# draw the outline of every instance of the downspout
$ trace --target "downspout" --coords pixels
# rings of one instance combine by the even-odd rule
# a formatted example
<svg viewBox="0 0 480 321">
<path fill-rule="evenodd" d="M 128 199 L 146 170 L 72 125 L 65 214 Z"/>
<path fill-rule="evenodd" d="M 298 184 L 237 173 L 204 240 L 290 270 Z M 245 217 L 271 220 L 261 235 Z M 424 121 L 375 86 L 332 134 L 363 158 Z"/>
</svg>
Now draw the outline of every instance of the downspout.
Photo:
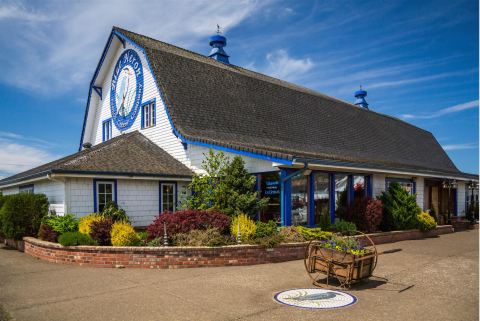
<svg viewBox="0 0 480 321">
<path fill-rule="evenodd" d="M 281 177 L 281 196 L 280 194 L 281 202 L 281 226 L 286 226 L 286 212 L 285 187 L 285 183 L 293 177 L 302 173 L 306 170 L 308 169 L 308 162 L 305 162 L 303 168 L 300 169 L 284 177 Z"/>
</svg>

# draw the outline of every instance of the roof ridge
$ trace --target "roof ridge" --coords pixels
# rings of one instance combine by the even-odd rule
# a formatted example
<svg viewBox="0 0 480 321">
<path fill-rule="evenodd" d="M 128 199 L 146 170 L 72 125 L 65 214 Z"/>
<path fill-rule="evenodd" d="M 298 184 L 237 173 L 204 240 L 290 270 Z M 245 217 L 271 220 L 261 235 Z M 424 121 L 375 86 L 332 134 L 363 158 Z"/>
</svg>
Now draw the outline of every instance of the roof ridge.
<svg viewBox="0 0 480 321">
<path fill-rule="evenodd" d="M 239 72 L 240 70 L 260 76 L 256 78 L 262 81 L 267 81 L 274 84 L 279 85 L 290 90 L 297 90 L 307 94 L 318 96 L 331 101 L 343 103 L 350 108 L 354 108 L 363 112 L 369 112 L 377 114 L 377 115 L 401 122 L 415 128 L 431 134 L 431 132 L 423 128 L 419 127 L 397 117 L 379 112 L 374 110 L 360 108 L 352 103 L 320 92 L 316 90 L 291 82 L 270 76 L 266 74 L 245 68 L 244 67 L 232 64 L 226 64 L 210 58 L 197 52 L 184 48 L 141 34 L 115 26 L 112 28 L 120 32 L 127 32 L 150 40 L 183 52 L 191 54 L 200 59 L 194 59 L 197 61 L 210 64 L 210 65 L 233 72 Z M 192 59 L 194 58 L 182 55 L 185 59 Z M 157 48 L 148 47 L 148 49 L 157 51 Z M 168 53 L 175 54 L 172 51 Z M 246 76 L 244 73 L 240 73 Z"/>
</svg>

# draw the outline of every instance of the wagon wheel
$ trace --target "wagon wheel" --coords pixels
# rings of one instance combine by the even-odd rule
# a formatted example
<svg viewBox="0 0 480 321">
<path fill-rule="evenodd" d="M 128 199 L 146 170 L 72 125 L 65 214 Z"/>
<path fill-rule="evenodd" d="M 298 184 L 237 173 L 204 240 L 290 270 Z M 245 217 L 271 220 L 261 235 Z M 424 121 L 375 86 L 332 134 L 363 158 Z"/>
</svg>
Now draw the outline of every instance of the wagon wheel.
<svg viewBox="0 0 480 321">
<path fill-rule="evenodd" d="M 330 287 L 329 281 L 331 277 L 337 279 L 341 288 L 348 288 L 352 283 L 355 264 L 357 263 L 350 254 L 318 247 L 320 241 L 313 240 L 309 242 L 305 250 L 304 266 L 308 275 L 312 280 L 314 285 L 321 287 Z M 373 266 L 371 269 L 372 273 L 377 264 L 378 254 L 376 247 L 374 243 L 369 236 L 360 231 L 356 231 L 350 235 L 340 235 L 346 242 L 352 241 L 358 242 L 357 238 L 361 238 L 362 247 L 367 248 L 371 251 L 370 255 L 373 256 Z M 326 276 L 326 282 L 322 284 L 322 277 Z"/>
</svg>

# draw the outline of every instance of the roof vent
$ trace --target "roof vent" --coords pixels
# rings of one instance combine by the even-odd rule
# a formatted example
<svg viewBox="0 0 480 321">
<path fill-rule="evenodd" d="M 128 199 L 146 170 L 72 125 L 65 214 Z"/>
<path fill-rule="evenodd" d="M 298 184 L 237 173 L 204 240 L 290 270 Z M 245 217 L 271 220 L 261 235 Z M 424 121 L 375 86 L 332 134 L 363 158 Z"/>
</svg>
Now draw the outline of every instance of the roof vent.
<svg viewBox="0 0 480 321">
<path fill-rule="evenodd" d="M 368 109 L 369 104 L 366 102 L 365 98 L 367 95 L 367 91 L 363 90 L 362 87 L 361 85 L 359 90 L 355 92 L 355 96 L 356 100 L 355 100 L 354 104 L 360 107 L 362 107 L 368 110 L 369 108 Z"/>
<path fill-rule="evenodd" d="M 220 31 L 220 27 L 221 26 L 217 25 L 217 34 L 210 37 L 210 41 L 209 43 L 212 48 L 211 53 L 210 51 L 209 57 L 210 57 L 216 60 L 224 63 L 229 64 L 229 57 L 223 48 L 227 45 L 227 41 L 226 37 L 222 36 Z"/>
<path fill-rule="evenodd" d="M 92 144 L 88 142 L 85 143 L 81 146 L 85 149 L 88 149 L 92 147 Z"/>
</svg>

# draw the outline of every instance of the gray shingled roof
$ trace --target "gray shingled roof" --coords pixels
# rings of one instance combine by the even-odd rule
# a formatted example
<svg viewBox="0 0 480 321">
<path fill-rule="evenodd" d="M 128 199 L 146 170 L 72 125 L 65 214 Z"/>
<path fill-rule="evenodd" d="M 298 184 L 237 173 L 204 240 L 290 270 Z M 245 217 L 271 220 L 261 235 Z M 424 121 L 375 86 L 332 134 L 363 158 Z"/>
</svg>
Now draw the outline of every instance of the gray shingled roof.
<svg viewBox="0 0 480 321">
<path fill-rule="evenodd" d="M 143 176 L 168 177 L 177 177 L 188 178 L 192 176 L 192 171 L 187 167 L 178 161 L 139 132 L 135 131 L 127 134 L 120 135 L 105 142 L 55 161 L 40 166 L 4 179 L 0 180 L 0 186 L 9 184 L 32 178 L 38 177 L 52 173 L 66 173 L 81 174 Z"/>
<path fill-rule="evenodd" d="M 456 174 L 460 173 L 433 135 L 429 132 L 393 117 L 362 108 L 302 87 L 232 65 L 223 64 L 212 59 L 150 38 L 115 27 L 114 29 L 145 49 L 147 55 L 175 127 L 180 134 L 189 140 L 214 144 L 286 159 L 316 159 L 358 163 L 399 169 Z"/>
</svg>

